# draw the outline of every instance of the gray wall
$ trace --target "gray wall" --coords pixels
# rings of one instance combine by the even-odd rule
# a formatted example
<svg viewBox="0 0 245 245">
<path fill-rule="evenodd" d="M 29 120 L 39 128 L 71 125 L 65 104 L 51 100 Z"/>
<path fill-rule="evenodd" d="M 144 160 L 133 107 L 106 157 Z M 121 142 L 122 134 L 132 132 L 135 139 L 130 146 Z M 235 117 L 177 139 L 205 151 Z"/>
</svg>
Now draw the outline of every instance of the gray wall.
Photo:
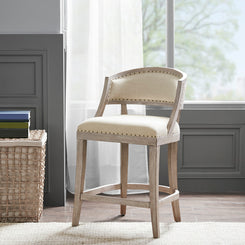
<svg viewBox="0 0 245 245">
<path fill-rule="evenodd" d="M 65 104 L 64 69 L 64 47 L 63 34 L 60 34 L 62 22 L 61 15 L 63 0 L 0 0 L 0 105 L 0 109 L 5 110 L 12 109 L 31 110 L 31 129 L 45 129 L 48 133 L 45 185 L 45 204 L 56 206 L 65 204 L 65 136 L 64 132 L 65 114 Z"/>
<path fill-rule="evenodd" d="M 62 6 L 62 0 L 0 0 L 0 33 L 11 33 L 15 34 L 22 33 L 22 34 L 27 33 L 60 33 L 61 29 L 60 27 L 62 22 L 61 16 Z"/>
<path fill-rule="evenodd" d="M 63 34 L 0 34 L 0 110 L 31 110 L 31 129 L 46 129 L 48 136 L 46 153 L 45 198 L 46 204 L 56 206 L 65 204 L 65 133 L 64 131 L 65 115 L 64 111 L 65 105 L 63 69 Z"/>
</svg>

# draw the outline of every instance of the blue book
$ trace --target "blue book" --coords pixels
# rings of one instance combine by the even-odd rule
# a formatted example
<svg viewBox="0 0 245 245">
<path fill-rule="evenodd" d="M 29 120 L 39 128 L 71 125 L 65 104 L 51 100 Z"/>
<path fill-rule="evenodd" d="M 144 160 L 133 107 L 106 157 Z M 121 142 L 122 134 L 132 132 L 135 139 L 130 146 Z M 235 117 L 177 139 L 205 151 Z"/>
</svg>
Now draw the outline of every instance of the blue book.
<svg viewBox="0 0 245 245">
<path fill-rule="evenodd" d="M 0 111 L 0 121 L 4 122 L 9 121 L 9 122 L 14 121 L 23 121 L 21 122 L 25 121 L 25 122 L 29 121 L 30 117 L 30 111 Z"/>
</svg>

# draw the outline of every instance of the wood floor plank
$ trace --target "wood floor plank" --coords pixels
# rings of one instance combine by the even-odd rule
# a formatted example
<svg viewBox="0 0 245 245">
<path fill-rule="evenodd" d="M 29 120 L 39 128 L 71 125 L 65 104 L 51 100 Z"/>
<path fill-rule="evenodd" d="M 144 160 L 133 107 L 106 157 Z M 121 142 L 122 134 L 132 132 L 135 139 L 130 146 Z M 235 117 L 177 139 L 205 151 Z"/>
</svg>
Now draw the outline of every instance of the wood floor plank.
<svg viewBox="0 0 245 245">
<path fill-rule="evenodd" d="M 245 222 L 245 195 L 226 195 L 222 194 L 218 195 L 197 194 L 193 195 L 180 195 L 180 206 L 183 222 Z M 122 217 L 118 214 L 118 205 L 115 205 L 103 203 L 100 204 L 92 202 L 84 201 L 82 207 L 80 222 L 131 222 L 150 222 L 151 219 L 149 210 L 135 207 L 128 207 L 126 216 Z M 40 222 L 71 222 L 72 218 L 73 200 L 73 196 L 69 194 L 65 207 L 45 207 Z M 160 222 L 174 222 L 172 212 L 171 204 L 167 204 L 160 207 L 159 213 L 160 218 Z M 139 194 L 137 195 L 131 195 L 129 196 L 138 200 L 148 200 L 148 194 Z M 165 196 L 161 194 L 160 197 Z"/>
</svg>

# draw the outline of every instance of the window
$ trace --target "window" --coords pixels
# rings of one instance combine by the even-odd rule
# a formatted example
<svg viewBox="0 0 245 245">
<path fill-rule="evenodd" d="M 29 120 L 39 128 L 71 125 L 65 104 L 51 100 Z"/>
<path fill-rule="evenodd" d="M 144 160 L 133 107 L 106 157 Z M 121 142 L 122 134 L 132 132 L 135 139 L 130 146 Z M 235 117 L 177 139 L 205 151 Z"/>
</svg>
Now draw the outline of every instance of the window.
<svg viewBox="0 0 245 245">
<path fill-rule="evenodd" d="M 165 49 L 166 37 L 165 32 L 166 34 L 166 5 L 165 0 L 151 1 L 153 0 L 142 0 L 142 14 L 143 22 L 142 20 L 143 30 L 143 38 L 144 60 L 144 66 L 166 66 L 166 61 L 165 63 L 166 58 Z"/>
<path fill-rule="evenodd" d="M 175 48 L 174 53 L 175 63 L 175 67 L 185 71 L 188 75 L 188 80 L 186 92 L 186 99 L 191 100 L 228 101 L 241 101 L 245 99 L 245 70 L 243 66 L 243 57 L 245 57 L 245 49 L 243 44 L 244 36 L 245 10 L 245 1 L 239 0 L 202 0 L 198 1 L 192 0 L 183 0 L 181 1 L 175 1 L 175 16 L 174 20 L 175 28 Z M 144 62 L 145 66 L 166 66 L 166 52 L 166 4 L 167 0 L 142 0 L 143 24 L 144 58 Z"/>
</svg>

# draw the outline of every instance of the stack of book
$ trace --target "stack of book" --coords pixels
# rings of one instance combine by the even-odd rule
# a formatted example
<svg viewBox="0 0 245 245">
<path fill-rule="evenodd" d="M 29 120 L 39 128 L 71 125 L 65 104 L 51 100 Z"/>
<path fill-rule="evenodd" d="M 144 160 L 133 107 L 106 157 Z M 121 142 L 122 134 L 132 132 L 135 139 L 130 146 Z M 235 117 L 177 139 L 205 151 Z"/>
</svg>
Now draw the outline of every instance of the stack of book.
<svg viewBox="0 0 245 245">
<path fill-rule="evenodd" d="M 0 111 L 0 138 L 27 138 L 29 137 L 30 117 L 30 111 Z"/>
</svg>

